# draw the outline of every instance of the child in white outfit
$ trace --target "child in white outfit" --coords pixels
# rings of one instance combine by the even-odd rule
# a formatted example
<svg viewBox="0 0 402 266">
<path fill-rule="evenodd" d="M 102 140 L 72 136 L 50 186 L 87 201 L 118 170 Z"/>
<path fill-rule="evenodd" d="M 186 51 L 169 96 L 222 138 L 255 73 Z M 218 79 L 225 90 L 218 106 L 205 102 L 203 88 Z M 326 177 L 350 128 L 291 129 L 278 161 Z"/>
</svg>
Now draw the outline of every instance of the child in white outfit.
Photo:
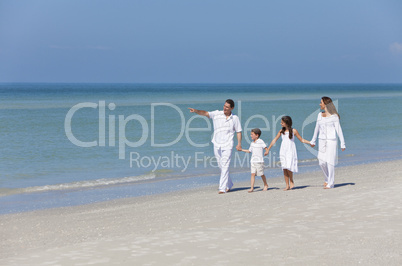
<svg viewBox="0 0 402 266">
<path fill-rule="evenodd" d="M 286 183 L 286 188 L 283 190 L 290 190 L 294 188 L 293 172 L 298 172 L 298 161 L 296 148 L 294 140 L 294 135 L 303 143 L 309 144 L 309 141 L 302 138 L 296 129 L 292 128 L 292 119 L 288 116 L 284 116 L 281 120 L 281 124 L 282 128 L 277 135 L 272 141 L 268 148 L 268 152 L 278 139 L 282 136 L 282 142 L 280 150 L 280 156 L 281 166 L 283 170 L 284 174 L 284 178 Z"/>
<path fill-rule="evenodd" d="M 261 134 L 261 130 L 257 128 L 251 130 L 251 139 L 254 141 L 250 145 L 249 150 L 242 149 L 242 151 L 248 153 L 252 153 L 251 162 L 251 187 L 249 193 L 254 191 L 255 176 L 261 176 L 264 183 L 263 191 L 268 191 L 268 186 L 264 172 L 264 161 L 263 156 L 268 154 L 268 150 L 265 142 L 260 139 Z M 262 153 L 265 148 L 265 154 Z"/>
</svg>

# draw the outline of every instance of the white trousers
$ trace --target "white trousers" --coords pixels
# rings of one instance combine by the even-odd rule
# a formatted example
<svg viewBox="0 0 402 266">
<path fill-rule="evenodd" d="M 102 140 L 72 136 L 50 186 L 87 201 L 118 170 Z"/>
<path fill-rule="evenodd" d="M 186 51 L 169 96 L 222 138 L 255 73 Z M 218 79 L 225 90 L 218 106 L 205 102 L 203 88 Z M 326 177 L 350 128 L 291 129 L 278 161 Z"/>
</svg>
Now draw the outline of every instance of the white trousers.
<svg viewBox="0 0 402 266">
<path fill-rule="evenodd" d="M 319 151 L 318 156 L 319 164 L 324 174 L 326 184 L 327 183 L 327 188 L 333 188 L 334 186 L 334 181 L 335 165 L 337 162 L 337 141 L 335 140 L 319 140 Z"/>
<path fill-rule="evenodd" d="M 218 165 L 221 171 L 220 177 L 219 190 L 221 192 L 226 192 L 227 189 L 231 189 L 233 187 L 233 183 L 230 177 L 229 172 L 229 167 L 231 159 L 232 149 L 230 146 L 229 148 L 223 147 L 215 147 L 214 145 L 214 154 L 217 160 Z"/>
</svg>

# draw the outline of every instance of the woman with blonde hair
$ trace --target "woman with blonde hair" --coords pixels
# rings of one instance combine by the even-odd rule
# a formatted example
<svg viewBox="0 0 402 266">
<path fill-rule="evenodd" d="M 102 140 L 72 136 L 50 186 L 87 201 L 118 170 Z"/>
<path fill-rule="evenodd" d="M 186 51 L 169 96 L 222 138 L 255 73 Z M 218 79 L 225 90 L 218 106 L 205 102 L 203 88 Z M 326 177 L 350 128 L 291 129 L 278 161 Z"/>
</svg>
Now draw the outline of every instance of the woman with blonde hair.
<svg viewBox="0 0 402 266">
<path fill-rule="evenodd" d="M 310 143 L 314 147 L 318 136 L 319 142 L 318 156 L 319 164 L 325 176 L 324 189 L 334 188 L 334 169 L 337 159 L 337 136 L 339 137 L 341 144 L 341 150 L 344 151 L 346 147 L 342 130 L 340 123 L 340 117 L 331 98 L 325 96 L 321 98 L 320 107 L 324 111 L 319 113 L 318 115 L 313 137 Z"/>
</svg>

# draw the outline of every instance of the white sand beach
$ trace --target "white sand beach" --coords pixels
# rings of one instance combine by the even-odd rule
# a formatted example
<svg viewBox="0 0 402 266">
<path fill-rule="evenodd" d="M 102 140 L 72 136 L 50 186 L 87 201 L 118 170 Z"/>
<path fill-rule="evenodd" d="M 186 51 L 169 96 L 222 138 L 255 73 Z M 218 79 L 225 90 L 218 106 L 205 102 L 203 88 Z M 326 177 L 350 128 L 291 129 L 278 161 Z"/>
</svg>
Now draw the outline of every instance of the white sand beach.
<svg viewBox="0 0 402 266">
<path fill-rule="evenodd" d="M 262 192 L 262 180 L 256 179 L 257 190 L 253 193 L 247 193 L 250 183 L 236 184 L 233 191 L 224 195 L 218 195 L 217 186 L 159 195 L 124 199 L 88 205 L 44 210 L 0 216 L 0 265 L 220 265 L 402 265 L 402 160 L 336 168 L 335 189 L 326 190 L 322 189 L 323 179 L 321 171 L 305 174 L 295 174 L 296 190 L 283 191 L 285 184 L 283 178 L 268 179 L 270 190 Z"/>
</svg>

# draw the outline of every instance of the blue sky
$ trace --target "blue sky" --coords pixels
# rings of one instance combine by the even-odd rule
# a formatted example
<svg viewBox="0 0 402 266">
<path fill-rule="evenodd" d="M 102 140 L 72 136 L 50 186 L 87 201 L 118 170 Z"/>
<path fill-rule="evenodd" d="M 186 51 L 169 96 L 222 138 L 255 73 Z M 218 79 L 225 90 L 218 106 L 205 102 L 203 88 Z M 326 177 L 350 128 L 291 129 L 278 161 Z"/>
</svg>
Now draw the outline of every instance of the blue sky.
<svg viewBox="0 0 402 266">
<path fill-rule="evenodd" d="M 402 83 L 402 1 L 398 0 L 302 0 L 256 0 L 248 1 L 226 0 L 158 0 L 129 1 L 35 0 L 0 0 L 0 82 L 142 82 L 163 83 L 167 82 L 200 83 L 368 83 Z"/>
</svg>

